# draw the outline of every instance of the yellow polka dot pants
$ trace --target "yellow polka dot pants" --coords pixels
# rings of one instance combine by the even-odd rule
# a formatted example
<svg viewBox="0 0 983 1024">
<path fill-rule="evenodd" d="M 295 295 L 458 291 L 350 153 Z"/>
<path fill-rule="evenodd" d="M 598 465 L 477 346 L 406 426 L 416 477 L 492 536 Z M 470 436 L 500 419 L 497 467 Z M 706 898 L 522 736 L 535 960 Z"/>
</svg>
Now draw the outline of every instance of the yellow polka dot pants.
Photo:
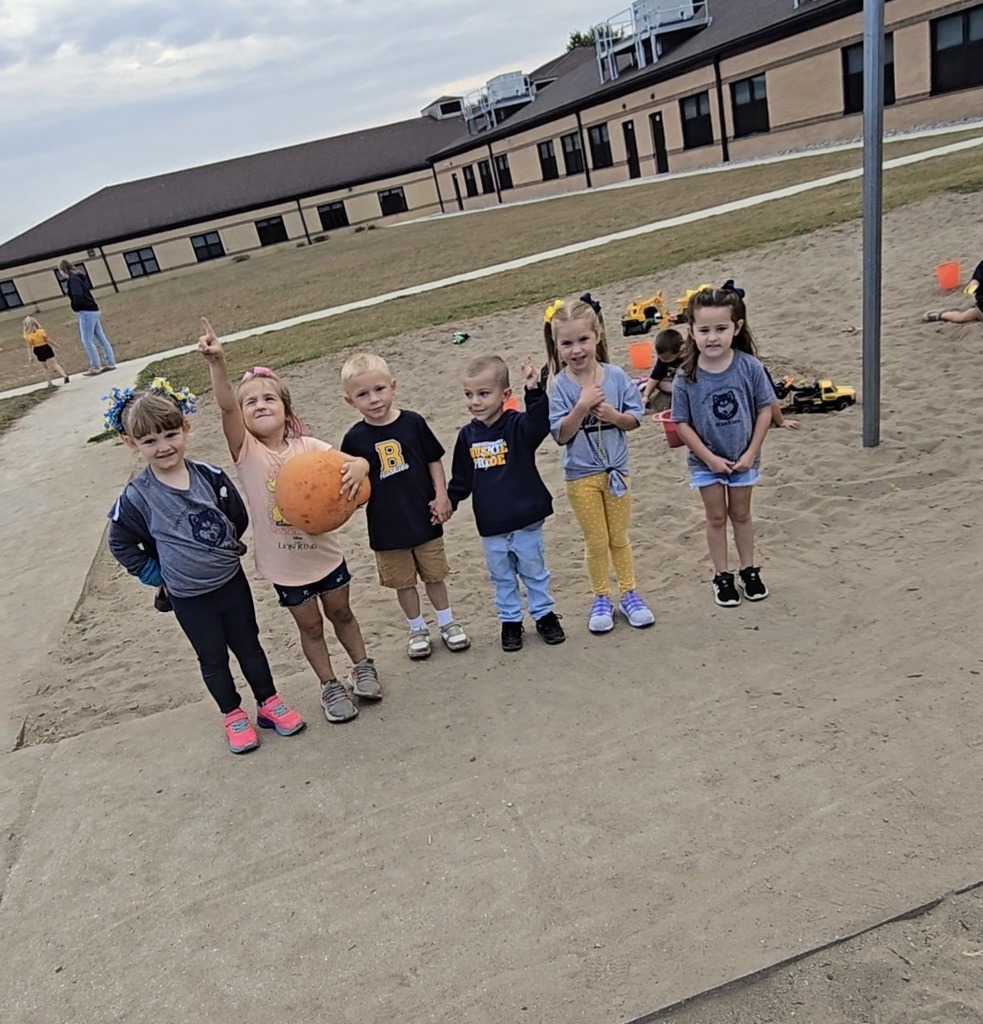
<svg viewBox="0 0 983 1024">
<path fill-rule="evenodd" d="M 622 594 L 635 587 L 632 553 L 628 536 L 631 505 L 630 479 L 624 476 L 629 491 L 621 497 L 614 497 L 609 493 L 607 473 L 601 473 L 566 482 L 567 497 L 585 538 L 585 562 L 594 595 L 610 595 L 609 558 L 614 567 L 619 589 Z"/>
</svg>

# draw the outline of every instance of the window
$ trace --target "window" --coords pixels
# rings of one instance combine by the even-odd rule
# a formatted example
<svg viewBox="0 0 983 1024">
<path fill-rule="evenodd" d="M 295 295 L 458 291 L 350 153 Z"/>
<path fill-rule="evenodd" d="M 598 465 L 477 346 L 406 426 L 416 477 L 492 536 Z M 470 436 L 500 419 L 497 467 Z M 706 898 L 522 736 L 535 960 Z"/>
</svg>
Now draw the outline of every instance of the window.
<svg viewBox="0 0 983 1024">
<path fill-rule="evenodd" d="M 553 180 L 559 177 L 554 148 L 552 139 L 538 144 L 538 151 L 543 181 Z"/>
<path fill-rule="evenodd" d="M 192 236 L 191 241 L 196 258 L 199 263 L 225 256 L 224 247 L 218 232 L 214 231 Z"/>
<path fill-rule="evenodd" d="M 474 197 L 478 195 L 478 188 L 474 173 L 474 169 L 472 164 L 462 166 L 462 173 L 465 185 L 466 195 L 469 197 Z"/>
<path fill-rule="evenodd" d="M 146 247 L 135 250 L 124 252 L 123 256 L 131 277 L 136 278 L 157 273 L 160 269 L 152 247 Z"/>
<path fill-rule="evenodd" d="M 612 166 L 613 162 L 607 126 L 606 123 L 588 128 L 588 140 L 591 153 L 592 168 L 598 169 Z"/>
<path fill-rule="evenodd" d="M 770 130 L 765 74 L 761 74 L 735 82 L 730 85 L 732 107 L 734 138 Z"/>
<path fill-rule="evenodd" d="M 495 192 L 495 184 L 489 161 L 483 160 L 478 162 L 479 175 L 481 182 L 481 189 L 483 194 L 489 194 Z"/>
<path fill-rule="evenodd" d="M 343 201 L 336 201 L 317 206 L 317 210 L 322 230 L 327 231 L 348 226 L 349 222 L 345 205 Z"/>
<path fill-rule="evenodd" d="M 23 304 L 13 280 L 4 280 L 0 282 L 0 311 L 21 307 Z"/>
<path fill-rule="evenodd" d="M 61 273 L 60 269 L 55 268 L 53 272 L 59 285 L 62 294 L 68 296 L 68 278 Z M 74 265 L 79 273 L 85 280 L 91 289 L 91 282 L 84 263 L 75 263 Z"/>
<path fill-rule="evenodd" d="M 845 114 L 860 112 L 863 108 L 863 95 L 864 63 L 863 44 L 859 43 L 842 49 L 844 109 Z M 884 42 L 884 79 L 883 88 L 885 105 L 893 105 L 895 101 L 895 87 L 893 41 L 893 33 L 887 33 Z"/>
<path fill-rule="evenodd" d="M 261 246 L 268 246 L 287 241 L 288 235 L 281 215 L 257 220 L 255 224 L 259 242 Z"/>
<path fill-rule="evenodd" d="M 439 111 L 442 116 L 451 116 L 462 113 L 462 105 L 460 100 L 452 100 L 439 103 Z"/>
<path fill-rule="evenodd" d="M 679 100 L 680 104 L 684 149 L 690 149 L 712 144 L 714 140 L 710 112 L 710 105 L 709 94 L 706 90 L 698 94 Z"/>
<path fill-rule="evenodd" d="M 572 133 L 561 137 L 561 143 L 566 174 L 570 175 L 583 173 L 585 168 L 581 139 L 579 133 Z"/>
<path fill-rule="evenodd" d="M 978 6 L 969 10 L 937 19 L 931 23 L 931 90 L 933 94 L 963 89 L 983 84 L 983 6 Z"/>
<path fill-rule="evenodd" d="M 387 216 L 407 212 L 408 208 L 402 186 L 388 189 L 377 192 L 381 210 L 383 216 Z"/>
<path fill-rule="evenodd" d="M 505 153 L 495 156 L 495 166 L 498 177 L 499 187 L 502 190 L 513 189 L 513 184 L 508 157 Z"/>
</svg>

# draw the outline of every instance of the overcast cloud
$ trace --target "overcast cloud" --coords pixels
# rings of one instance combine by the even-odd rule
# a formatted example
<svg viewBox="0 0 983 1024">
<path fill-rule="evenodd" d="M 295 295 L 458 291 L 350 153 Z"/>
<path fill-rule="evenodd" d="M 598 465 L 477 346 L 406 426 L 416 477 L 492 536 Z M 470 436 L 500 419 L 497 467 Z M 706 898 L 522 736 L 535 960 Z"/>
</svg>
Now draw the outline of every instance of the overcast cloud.
<svg viewBox="0 0 983 1024">
<path fill-rule="evenodd" d="M 506 0 L 472 5 L 463 0 L 274 0 L 102 0 L 87 4 L 72 0 L 0 0 L 0 188 L 0 241 L 8 239 L 106 185 L 415 116 L 433 97 L 467 91 L 506 69 L 527 71 L 563 52 L 569 33 L 613 16 L 625 0 L 569 0 L 565 2 Z"/>
</svg>

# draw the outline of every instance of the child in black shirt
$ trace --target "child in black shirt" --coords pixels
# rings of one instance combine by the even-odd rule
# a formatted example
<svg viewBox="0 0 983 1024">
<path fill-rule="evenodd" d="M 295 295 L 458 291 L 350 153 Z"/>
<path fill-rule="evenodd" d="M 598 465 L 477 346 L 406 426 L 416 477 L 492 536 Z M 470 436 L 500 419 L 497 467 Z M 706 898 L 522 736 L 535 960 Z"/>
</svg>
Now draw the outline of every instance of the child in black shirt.
<svg viewBox="0 0 983 1024">
<path fill-rule="evenodd" d="M 490 577 L 495 589 L 495 602 L 502 625 L 502 649 L 516 652 L 522 648 L 523 617 L 519 579 L 525 584 L 528 606 L 538 632 L 549 645 L 565 641 L 549 590 L 551 576 L 545 565 L 543 522 L 552 512 L 552 498 L 541 478 L 535 463 L 536 450 L 549 433 L 549 403 L 531 360 L 524 363 L 526 413 L 502 408 L 511 393 L 508 367 L 498 355 L 475 359 L 468 367 L 463 382 L 468 407 L 474 418 L 459 433 L 452 461 L 452 478 L 447 492 L 454 508 L 470 494 L 478 531 L 481 536 Z"/>
<path fill-rule="evenodd" d="M 655 340 L 655 349 L 657 357 L 649 378 L 646 382 L 642 394 L 642 398 L 646 408 L 659 412 L 670 408 L 674 375 L 682 363 L 683 334 L 678 330 L 671 327 L 659 332 Z"/>
<path fill-rule="evenodd" d="M 971 279 L 963 293 L 974 297 L 975 301 L 974 305 L 966 309 L 960 310 L 935 310 L 927 312 L 922 319 L 927 322 L 945 322 L 961 324 L 974 322 L 983 320 L 983 274 L 983 261 L 981 261 L 974 271 Z"/>
<path fill-rule="evenodd" d="M 376 556 L 380 585 L 394 589 L 409 626 L 407 653 L 414 660 L 428 657 L 432 651 L 430 633 L 422 613 L 416 578 L 421 579 L 434 609 L 441 638 L 451 652 L 470 648 L 470 639 L 452 615 L 446 583 L 449 570 L 444 549 L 442 524 L 452 513 L 441 459 L 445 451 L 421 415 L 393 406 L 396 384 L 384 359 L 374 354 L 358 354 L 345 361 L 341 374 L 346 402 L 360 412 L 364 418 L 346 433 L 340 447 L 345 454 L 366 458 L 370 466 L 371 495 L 367 507 L 369 543 Z"/>
</svg>

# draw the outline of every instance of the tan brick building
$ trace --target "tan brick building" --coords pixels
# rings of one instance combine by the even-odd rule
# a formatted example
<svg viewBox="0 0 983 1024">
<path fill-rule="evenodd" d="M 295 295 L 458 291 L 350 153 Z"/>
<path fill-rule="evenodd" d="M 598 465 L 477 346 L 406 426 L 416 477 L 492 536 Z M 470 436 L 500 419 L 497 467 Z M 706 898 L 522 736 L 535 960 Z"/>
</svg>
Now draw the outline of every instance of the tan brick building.
<svg viewBox="0 0 983 1024">
<path fill-rule="evenodd" d="M 96 290 L 118 289 L 153 274 L 188 269 L 269 246 L 309 244 L 333 231 L 556 194 L 860 137 L 862 78 L 862 0 L 635 0 L 627 12 L 596 27 L 596 47 L 575 49 L 528 74 L 502 75 L 469 97 L 442 97 L 412 120 L 106 188 L 0 246 L 0 316 L 64 300 L 56 264 L 64 256 L 84 265 Z M 886 0 L 885 128 L 889 131 L 976 116 L 983 110 L 983 3 L 947 0 Z"/>
</svg>

